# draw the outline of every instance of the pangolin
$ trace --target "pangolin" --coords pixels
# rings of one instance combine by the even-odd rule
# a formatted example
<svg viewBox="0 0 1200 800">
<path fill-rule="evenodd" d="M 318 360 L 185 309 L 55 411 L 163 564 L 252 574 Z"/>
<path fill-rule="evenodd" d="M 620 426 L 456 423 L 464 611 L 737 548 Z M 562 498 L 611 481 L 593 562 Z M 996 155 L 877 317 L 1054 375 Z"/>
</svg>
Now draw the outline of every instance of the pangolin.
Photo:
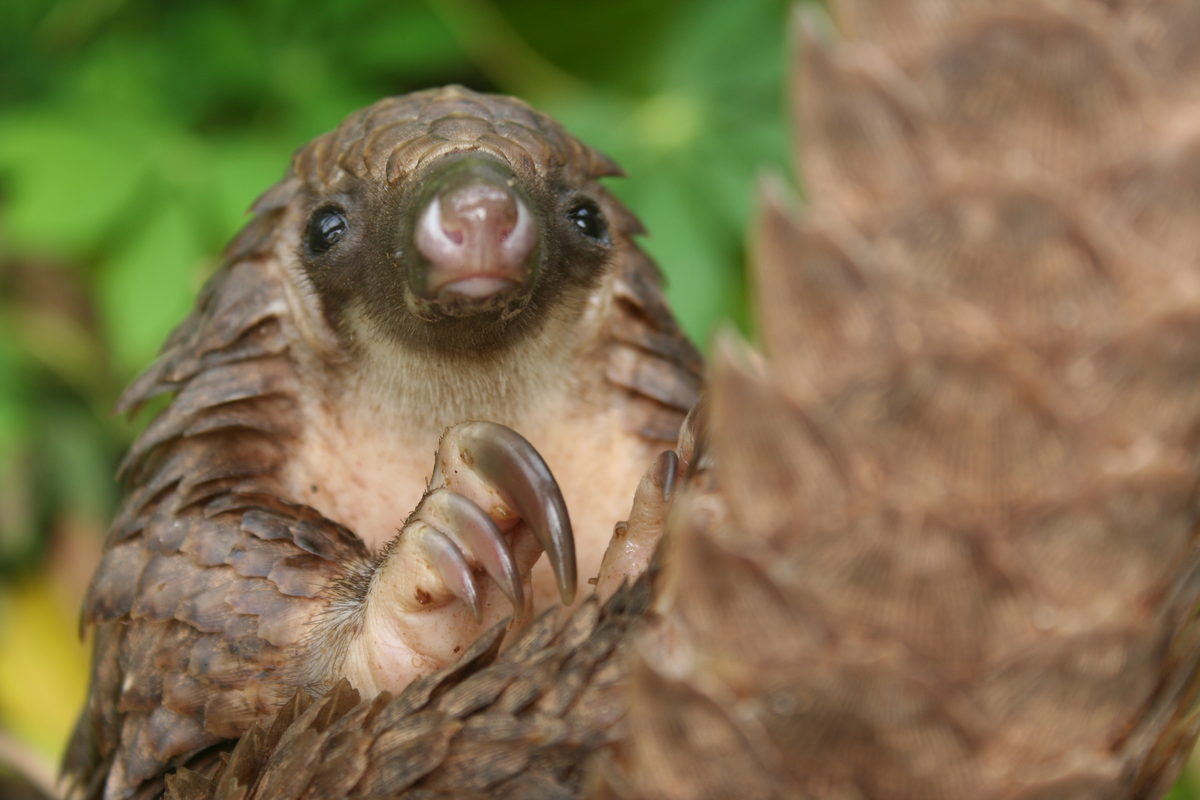
<svg viewBox="0 0 1200 800">
<path fill-rule="evenodd" d="M 394 698 L 360 702 L 346 684 L 310 706 L 303 697 L 205 774 L 184 770 L 169 780 L 173 798 L 467 797 L 1005 799 L 1162 797 L 1178 774 L 1196 737 L 1200 639 L 1197 635 L 1200 393 L 1200 115 L 1200 6 L 1186 2 L 985 2 L 844 0 L 831 5 L 847 40 L 831 45 L 805 27 L 793 93 L 809 205 L 796 214 L 777 184 L 764 189 L 752 256 L 766 361 L 729 342 L 719 349 L 710 398 L 680 449 L 683 471 L 654 568 L 603 608 L 590 600 L 560 638 L 538 626 L 504 656 L 485 637 L 461 667 L 444 671 Z M 666 502 L 642 485 L 637 506 Z"/>
<path fill-rule="evenodd" d="M 655 264 L 632 241 L 642 231 L 635 217 L 598 183 L 620 169 L 521 101 L 450 87 L 382 100 L 297 151 L 286 177 L 263 195 L 188 318 L 170 336 L 159 359 L 125 392 L 118 410 L 131 413 L 159 394 L 174 396 L 136 441 L 120 469 L 128 487 L 85 601 L 83 621 L 96 635 L 89 696 L 64 760 L 64 772 L 85 797 L 113 800 L 159 794 L 166 770 L 241 736 L 300 691 L 320 695 L 343 679 L 366 697 L 401 690 L 415 678 L 451 665 L 484 631 L 519 627 L 553 602 L 575 600 L 577 580 L 596 577 L 609 539 L 648 467 L 665 476 L 675 461 L 655 456 L 672 445 L 700 387 L 703 361 L 673 321 Z"/>
</svg>

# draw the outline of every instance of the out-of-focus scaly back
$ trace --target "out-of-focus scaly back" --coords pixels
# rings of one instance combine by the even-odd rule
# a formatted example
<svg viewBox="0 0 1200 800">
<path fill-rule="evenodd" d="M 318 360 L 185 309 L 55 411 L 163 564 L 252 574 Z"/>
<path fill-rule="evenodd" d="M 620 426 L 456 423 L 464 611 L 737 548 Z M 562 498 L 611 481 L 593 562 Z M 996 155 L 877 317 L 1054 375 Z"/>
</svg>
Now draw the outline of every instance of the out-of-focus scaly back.
<svg viewBox="0 0 1200 800">
<path fill-rule="evenodd" d="M 629 741 L 612 791 L 637 797 L 1008 798 L 1161 797 L 1178 774 L 1196 736 L 1198 546 L 1196 537 L 1200 384 L 1200 6 L 1193 2 L 846 2 L 833 8 L 844 41 L 830 45 L 803 23 L 793 100 L 807 208 L 795 215 L 774 184 L 764 190 L 753 262 L 766 368 L 726 347 L 715 377 L 711 468 L 695 475 L 674 514 L 657 606 L 664 616 L 632 669 Z"/>
</svg>

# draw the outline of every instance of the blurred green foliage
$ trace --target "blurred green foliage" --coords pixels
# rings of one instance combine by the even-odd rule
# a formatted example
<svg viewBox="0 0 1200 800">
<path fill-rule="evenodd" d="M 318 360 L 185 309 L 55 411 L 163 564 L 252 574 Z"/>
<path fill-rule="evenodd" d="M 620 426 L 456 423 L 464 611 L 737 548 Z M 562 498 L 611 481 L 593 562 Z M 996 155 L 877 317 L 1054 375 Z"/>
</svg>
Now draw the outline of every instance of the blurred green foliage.
<svg viewBox="0 0 1200 800">
<path fill-rule="evenodd" d="M 1197 781 L 1196 760 L 1194 756 L 1191 762 L 1174 787 L 1167 795 L 1165 800 L 1193 800 L 1200 797 L 1200 781 Z"/>
<path fill-rule="evenodd" d="M 191 0 L 7 0 L 0 35 L 0 592 L 0 726 L 55 757 L 83 694 L 85 650 L 73 643 L 78 604 L 119 493 L 111 474 L 135 427 L 107 414 L 123 386 L 153 358 L 163 338 L 183 316 L 255 197 L 283 174 L 292 151 L 351 112 L 384 96 L 449 82 L 520 95 L 623 164 L 631 178 L 612 184 L 654 234 L 645 244 L 667 270 L 673 302 L 687 329 L 701 344 L 721 318 L 745 325 L 742 239 L 756 170 L 786 164 L 782 79 L 787 11 L 786 0 L 617 0 L 565 3 L 548 0 Z"/>
<path fill-rule="evenodd" d="M 703 345 L 714 323 L 726 318 L 746 328 L 742 244 L 755 172 L 787 167 L 783 98 L 787 5 L 786 0 L 593 0 L 571 4 L 552 0 L 282 0 L 6 0 L 0 34 L 0 732 L 8 731 L 55 759 L 83 696 L 87 652 L 75 642 L 77 608 L 118 495 L 111 475 L 135 428 L 107 414 L 123 386 L 152 359 L 165 334 L 181 319 L 256 195 L 281 176 L 294 149 L 379 97 L 450 82 L 521 95 L 621 162 L 631 177 L 611 184 L 653 232 L 646 245 L 668 273 L 670 298 L 690 334 Z M 1182 782 L 1172 800 L 1200 796 Z"/>
</svg>

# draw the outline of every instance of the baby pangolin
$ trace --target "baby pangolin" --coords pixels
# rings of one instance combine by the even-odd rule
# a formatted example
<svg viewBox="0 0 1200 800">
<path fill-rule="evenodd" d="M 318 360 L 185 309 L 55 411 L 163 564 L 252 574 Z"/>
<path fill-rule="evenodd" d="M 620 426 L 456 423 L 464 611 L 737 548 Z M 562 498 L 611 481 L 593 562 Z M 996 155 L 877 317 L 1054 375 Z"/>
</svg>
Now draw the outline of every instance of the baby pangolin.
<svg viewBox="0 0 1200 800">
<path fill-rule="evenodd" d="M 663 299 L 657 268 L 633 242 L 639 222 L 597 182 L 620 172 L 612 162 L 518 100 L 451 87 L 382 100 L 298 151 L 286 177 L 263 195 L 188 319 L 170 336 L 158 361 L 128 389 L 118 410 L 133 411 L 158 394 L 175 396 L 138 439 L 121 468 L 128 488 L 88 595 L 82 619 L 96 634 L 90 694 L 63 765 L 86 797 L 122 798 L 159 791 L 167 767 L 244 732 L 302 687 L 319 694 L 344 676 L 367 697 L 451 663 L 483 631 L 509 615 L 517 628 L 537 609 L 576 598 L 576 583 L 596 576 L 615 523 L 626 514 L 639 479 L 674 438 L 701 385 L 702 361 L 676 325 Z"/>
</svg>

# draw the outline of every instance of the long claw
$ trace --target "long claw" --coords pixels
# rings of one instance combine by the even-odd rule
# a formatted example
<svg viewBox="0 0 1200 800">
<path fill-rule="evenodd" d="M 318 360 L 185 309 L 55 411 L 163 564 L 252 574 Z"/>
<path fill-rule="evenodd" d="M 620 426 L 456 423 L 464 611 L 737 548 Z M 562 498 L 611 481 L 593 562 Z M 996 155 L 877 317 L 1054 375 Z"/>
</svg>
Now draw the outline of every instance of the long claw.
<svg viewBox="0 0 1200 800">
<path fill-rule="evenodd" d="M 421 515 L 426 519 L 436 516 L 446 526 L 437 525 L 439 529 L 472 558 L 477 561 L 513 604 L 517 619 L 524 619 L 526 612 L 523 588 L 517 565 L 508 542 L 489 516 L 472 501 L 460 494 L 445 488 L 440 488 L 428 494 L 421 502 Z"/>
<path fill-rule="evenodd" d="M 665 451 L 656 458 L 654 465 L 661 490 L 661 495 L 664 502 L 669 502 L 673 496 L 679 469 L 679 460 L 677 454 L 673 451 Z"/>
<path fill-rule="evenodd" d="M 688 476 L 693 475 L 699 467 L 699 463 L 705 459 L 710 449 L 710 427 L 711 413 L 709 396 L 706 392 L 687 414 L 682 427 L 678 444 L 678 454 L 685 468 Z"/>
<path fill-rule="evenodd" d="M 428 525 L 423 534 L 422 547 L 441 576 L 450 592 L 468 605 L 471 609 L 476 622 L 482 622 L 482 604 L 474 580 L 473 571 L 456 544 L 448 536 Z"/>
<path fill-rule="evenodd" d="M 577 569 L 573 533 L 565 502 L 555 479 L 542 458 L 528 441 L 510 428 L 490 422 L 473 422 L 463 426 L 458 435 L 464 461 L 473 464 L 477 472 L 490 482 L 526 523 L 546 552 L 551 564 L 562 601 L 568 605 L 575 599 L 577 580 Z"/>
</svg>

